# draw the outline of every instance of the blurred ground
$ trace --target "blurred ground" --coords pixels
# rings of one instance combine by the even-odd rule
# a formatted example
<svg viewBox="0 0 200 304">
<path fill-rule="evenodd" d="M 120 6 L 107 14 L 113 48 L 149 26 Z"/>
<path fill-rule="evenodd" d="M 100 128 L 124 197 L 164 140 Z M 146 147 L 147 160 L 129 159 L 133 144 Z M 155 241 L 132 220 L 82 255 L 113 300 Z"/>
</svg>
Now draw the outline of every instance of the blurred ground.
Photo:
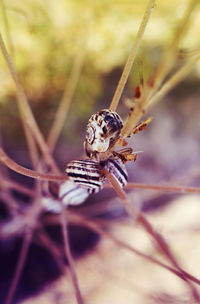
<svg viewBox="0 0 200 304">
<path fill-rule="evenodd" d="M 112 303 L 120 304 L 125 302 L 126 304 L 133 303 L 143 304 L 152 303 L 190 303 L 188 291 L 184 282 L 166 270 L 143 259 L 115 245 L 107 239 L 103 238 L 95 249 L 89 254 L 76 262 L 80 285 L 82 290 L 87 304 Z M 199 277 L 199 254 L 200 250 L 199 243 L 199 217 L 200 215 L 199 202 L 200 197 L 195 195 L 186 195 L 173 200 L 170 205 L 160 211 L 154 212 L 148 215 L 151 222 L 166 238 L 184 269 L 188 271 L 195 276 Z M 41 294 L 34 296 L 27 300 L 20 302 L 24 304 L 41 303 L 47 304 L 56 303 L 61 304 L 66 302 L 71 303 L 75 303 L 68 272 L 65 272 L 64 275 L 44 288 Z M 115 236 L 145 253 L 158 258 L 164 260 L 152 245 L 146 234 L 138 227 L 131 226 L 130 221 L 121 221 L 123 222 L 113 223 L 110 229 Z"/>
</svg>

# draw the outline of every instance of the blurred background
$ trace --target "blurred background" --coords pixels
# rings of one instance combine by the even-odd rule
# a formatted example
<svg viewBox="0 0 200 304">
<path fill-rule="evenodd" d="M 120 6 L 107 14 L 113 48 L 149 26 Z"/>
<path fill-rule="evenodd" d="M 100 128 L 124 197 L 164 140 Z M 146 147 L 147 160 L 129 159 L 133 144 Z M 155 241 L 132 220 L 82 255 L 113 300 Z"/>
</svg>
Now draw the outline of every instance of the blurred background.
<svg viewBox="0 0 200 304">
<path fill-rule="evenodd" d="M 4 6 L 7 10 L 1 10 L 0 26 L 15 65 L 37 121 L 44 135 L 47 136 L 61 97 L 70 77 L 73 65 L 80 53 L 84 53 L 81 73 L 62 135 L 62 140 L 57 147 L 58 161 L 68 161 L 70 151 L 62 145 L 68 144 L 77 151 L 77 157 L 82 151 L 82 145 L 85 129 L 88 117 L 97 110 L 109 106 L 127 57 L 136 35 L 146 5 L 146 1 L 109 1 L 69 1 L 61 0 L 57 3 L 53 1 L 14 1 L 4 0 Z M 135 86 L 140 83 L 140 74 L 145 80 L 153 72 L 159 61 L 164 49 L 168 47 L 174 29 L 179 22 L 189 1 L 176 0 L 167 2 L 158 0 L 154 11 L 145 33 L 123 97 L 132 97 Z M 15 146 L 15 151 L 24 147 L 24 139 L 15 99 L 15 87 L 1 55 L 0 58 L 1 69 L 0 74 L 1 89 L 0 94 L 0 119 L 4 139 L 7 144 Z M 177 65 L 180 64 L 181 54 L 192 54 L 199 51 L 199 28 L 200 13 L 198 5 L 190 19 L 189 28 L 180 46 L 180 54 L 177 58 Z M 197 92 L 200 73 L 199 63 L 194 70 L 174 94 L 173 105 L 177 103 L 183 115 L 185 105 L 181 107 L 180 102 L 184 103 L 186 98 Z M 127 112 L 122 102 L 119 110 L 123 117 Z M 7 26 L 5 22 L 5 12 L 7 16 Z M 76 148 L 80 141 L 80 151 Z M 69 129 L 74 131 L 69 133 Z"/>
<path fill-rule="evenodd" d="M 147 3 L 143 0 L 94 1 L 88 0 L 20 0 L 0 0 L 0 30 L 3 36 L 40 129 L 46 138 L 55 117 L 56 111 L 72 73 L 74 63 L 82 58 L 80 75 L 64 127 L 55 150 L 54 156 L 62 171 L 69 160 L 79 158 L 83 151 L 83 142 L 88 118 L 98 110 L 109 107 L 112 98 L 134 40 Z M 147 131 L 131 137 L 130 144 L 136 151 L 143 151 L 134 164 L 128 164 L 129 180 L 144 183 L 165 183 L 199 186 L 200 138 L 200 115 L 199 98 L 200 62 L 187 77 L 147 114 L 154 117 Z M 99 236 L 83 229 L 82 225 L 79 230 L 72 228 L 72 238 L 81 245 L 74 249 L 79 257 L 85 250 L 89 253 L 77 262 L 80 276 L 80 284 L 89 303 L 132 303 L 133 299 L 139 303 L 170 303 L 171 296 L 164 296 L 170 289 L 175 293 L 185 294 L 184 286 L 175 278 L 167 291 L 160 293 L 159 286 L 162 290 L 169 278 L 163 270 L 155 271 L 145 265 L 144 270 L 141 258 L 135 260 L 128 252 L 116 254 L 116 247 L 104 239 L 98 244 Z M 197 236 L 191 233 L 198 230 L 199 197 L 181 197 L 176 195 L 137 190 L 129 195 L 144 211 L 149 212 L 153 222 L 166 232 L 177 253 L 191 271 L 195 271 L 199 251 L 191 252 L 197 242 Z M 139 51 L 117 112 L 124 118 L 128 112 L 123 100 L 133 97 L 135 87 L 140 84 L 141 76 L 145 81 L 156 68 L 164 51 L 168 48 L 175 29 L 179 22 L 189 1 L 183 0 L 158 0 L 142 40 Z M 0 55 L 0 120 L 1 140 L 6 151 L 14 160 L 26 167 L 31 167 L 29 155 L 16 101 L 16 90 L 2 55 Z M 83 207 L 77 208 L 79 213 L 109 221 L 106 225 L 125 241 L 133 243 L 133 234 L 135 242 L 146 252 L 157 254 L 154 247 L 138 228 L 133 229 L 127 221 L 123 222 L 126 218 L 123 208 L 117 203 L 113 192 L 106 189 L 88 200 Z M 187 30 L 177 50 L 177 65 L 174 69 L 181 65 L 183 60 L 200 51 L 200 5 L 198 3 L 189 20 Z M 65 291 L 67 272 L 53 286 L 52 290 L 48 289 L 34 298 L 23 303 L 63 303 L 68 295 L 70 303 L 74 302 L 70 285 Z M 18 299 L 23 298 L 25 288 L 30 298 L 38 288 L 33 287 L 39 276 L 36 272 L 32 278 L 28 270 L 35 268 L 34 262 L 43 254 L 33 249 L 27 270 L 29 279 L 34 281 L 19 290 Z M 20 241 L 2 245 L 1 260 L 7 262 L 5 255 L 9 254 L 14 266 L 16 261 L 12 259 L 19 250 Z M 31 184 L 31 180 L 10 172 L 12 178 L 26 185 Z M 41 289 L 45 286 L 44 282 L 49 275 L 48 270 L 53 261 L 46 262 L 44 280 L 41 279 Z M 6 281 L 1 277 L 1 281 L 7 284 L 12 277 L 13 269 L 4 268 L 7 275 Z M 195 228 L 183 238 L 184 228 L 190 226 Z M 51 232 L 58 238 L 59 228 L 57 232 L 50 227 Z M 132 278 L 136 263 L 139 272 Z M 177 238 L 170 235 L 177 229 Z M 180 298 L 172 303 L 184 303 Z M 52 277 L 58 277 L 54 268 Z M 137 286 L 137 276 L 142 283 Z M 107 275 L 109 283 L 103 282 Z M 152 274 L 151 284 L 147 279 Z M 111 269 L 105 269 L 110 263 Z M 148 291 L 156 290 L 155 294 Z M 82 237 L 87 241 L 81 242 Z M 186 259 L 191 254 L 192 258 Z M 132 291 L 134 285 L 134 297 Z M 111 258 L 116 255 L 116 259 Z"/>
</svg>

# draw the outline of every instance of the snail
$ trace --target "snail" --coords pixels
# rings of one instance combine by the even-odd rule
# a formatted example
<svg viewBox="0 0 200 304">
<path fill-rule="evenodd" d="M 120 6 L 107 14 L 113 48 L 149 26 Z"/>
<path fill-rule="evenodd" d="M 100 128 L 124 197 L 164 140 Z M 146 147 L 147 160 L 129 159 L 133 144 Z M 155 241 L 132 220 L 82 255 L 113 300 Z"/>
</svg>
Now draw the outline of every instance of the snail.
<svg viewBox="0 0 200 304">
<path fill-rule="evenodd" d="M 89 120 L 87 127 L 86 134 L 86 136 L 84 144 L 85 151 L 87 156 L 91 157 L 96 154 L 101 152 L 105 152 L 111 147 L 112 147 L 118 138 L 121 130 L 123 126 L 123 122 L 119 115 L 115 112 L 112 111 L 108 109 L 104 109 L 94 114 L 93 114 Z"/>
</svg>

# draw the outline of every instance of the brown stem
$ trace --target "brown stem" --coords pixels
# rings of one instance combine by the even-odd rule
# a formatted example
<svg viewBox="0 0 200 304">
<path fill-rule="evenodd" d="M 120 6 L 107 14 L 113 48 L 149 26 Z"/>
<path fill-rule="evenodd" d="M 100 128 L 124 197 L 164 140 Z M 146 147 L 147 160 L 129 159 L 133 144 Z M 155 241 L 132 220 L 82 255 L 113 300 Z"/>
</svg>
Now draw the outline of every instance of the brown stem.
<svg viewBox="0 0 200 304">
<path fill-rule="evenodd" d="M 28 169 L 20 165 L 15 162 L 10 158 L 7 155 L 1 147 L 0 148 L 0 161 L 1 161 L 8 167 L 16 172 L 26 176 L 34 178 L 39 180 L 43 180 L 60 181 L 64 181 L 68 179 L 68 177 L 66 176 L 59 176 L 48 174 L 41 173 L 33 170 Z"/>
<path fill-rule="evenodd" d="M 149 260 L 149 261 L 158 265 L 172 272 L 180 277 L 184 280 L 182 274 L 177 270 L 144 253 L 143 253 L 132 246 L 118 239 L 107 231 L 109 231 L 109 229 L 101 227 L 96 223 L 96 219 L 95 221 L 87 218 L 85 218 L 81 215 L 78 215 L 77 213 L 68 210 L 69 220 L 67 220 L 73 223 L 80 223 L 89 228 L 100 234 L 103 238 L 103 236 L 113 241 L 116 245 L 128 250 L 137 255 L 140 256 L 145 259 Z M 58 221 L 58 215 L 57 217 L 53 216 L 54 217 L 50 216 L 45 220 L 45 224 L 57 225 Z M 200 285 L 200 280 L 189 273 L 183 270 L 184 276 L 199 285 Z"/>
<path fill-rule="evenodd" d="M 5 5 L 4 0 L 2 0 L 0 1 L 1 3 L 2 11 L 2 15 L 5 27 L 6 34 L 7 38 L 8 45 L 10 50 L 11 55 L 14 56 L 14 47 L 11 37 L 10 28 L 7 16 L 6 9 Z"/>
<path fill-rule="evenodd" d="M 35 191 L 32 190 L 24 186 L 13 181 L 6 178 L 0 176 L 0 182 L 2 186 L 6 188 L 15 190 L 21 192 L 30 196 L 33 197 L 35 196 Z"/>
<path fill-rule="evenodd" d="M 28 228 L 25 234 L 22 245 L 19 257 L 17 263 L 17 264 L 13 278 L 5 303 L 5 304 L 9 304 L 11 303 L 14 296 L 15 291 L 19 282 L 22 271 L 25 263 L 28 251 L 32 237 L 32 233 L 29 228 Z"/>
<path fill-rule="evenodd" d="M 125 66 L 120 79 L 116 90 L 110 105 L 110 110 L 115 111 L 116 109 L 122 94 L 124 88 L 131 70 L 134 61 L 142 38 L 152 12 L 155 5 L 155 0 L 149 0 L 141 23 L 137 34 L 136 39 L 131 50 Z"/>
<path fill-rule="evenodd" d="M 59 173 L 59 170 L 52 157 L 48 148 L 47 144 L 46 144 L 38 126 L 32 113 L 22 86 L 20 82 L 17 74 L 11 59 L 8 53 L 4 42 L 1 33 L 0 35 L 0 48 L 2 52 L 4 58 L 7 64 L 10 73 L 15 83 L 17 91 L 17 95 L 20 112 L 22 116 L 22 120 L 23 119 L 30 129 L 35 138 L 35 139 L 40 147 L 41 151 L 43 152 L 44 158 L 46 161 L 50 166 L 54 172 Z"/>
<path fill-rule="evenodd" d="M 162 235 L 155 230 L 150 223 L 139 210 L 136 209 L 129 201 L 127 197 L 125 192 L 120 187 L 113 176 L 107 171 L 104 169 L 104 173 L 118 195 L 122 201 L 127 211 L 131 216 L 132 218 L 142 225 L 147 232 L 151 235 L 156 242 L 158 246 L 165 255 L 167 258 L 176 269 L 181 272 L 187 285 L 189 288 L 194 299 L 197 303 L 200 303 L 200 298 L 198 292 L 191 282 L 185 277 L 181 267 L 172 253 L 171 250 Z"/>
<path fill-rule="evenodd" d="M 74 290 L 76 297 L 77 303 L 80 304 L 84 304 L 83 298 L 80 290 L 77 275 L 76 273 L 74 261 L 71 252 L 69 242 L 69 237 L 68 233 L 67 222 L 64 210 L 64 206 L 62 204 L 62 209 L 63 209 L 60 216 L 60 220 L 62 228 L 62 231 L 64 243 L 65 254 L 67 258 L 69 265 L 70 272 L 73 284 Z"/>
<path fill-rule="evenodd" d="M 70 76 L 68 84 L 67 84 L 62 98 L 55 116 L 55 119 L 51 128 L 47 139 L 47 143 L 52 153 L 58 140 L 58 138 L 62 129 L 73 97 L 80 75 L 83 64 L 84 56 L 84 50 L 81 50 L 75 59 L 72 69 L 71 76 Z"/>
<path fill-rule="evenodd" d="M 186 193 L 200 193 L 200 187 L 194 187 L 176 186 L 168 186 L 164 185 L 150 184 L 131 183 L 133 182 L 130 183 L 129 182 L 125 188 L 128 189 L 134 189 L 132 188 L 139 189 L 148 189 L 162 191 L 171 192 Z"/>
<path fill-rule="evenodd" d="M 44 230 L 39 230 L 37 234 L 37 239 L 32 240 L 37 242 L 37 244 L 38 244 L 44 248 L 49 250 L 49 251 L 52 255 L 56 262 L 61 272 L 63 272 L 63 270 L 65 267 L 65 265 L 63 261 L 62 260 L 62 254 L 57 245 L 52 241 Z"/>
<path fill-rule="evenodd" d="M 70 215 L 70 219 L 72 222 L 75 221 L 82 224 L 91 229 L 95 231 L 101 235 L 106 237 L 113 241 L 116 245 L 128 250 L 137 255 L 155 264 L 164 268 L 173 273 L 179 277 L 183 280 L 185 280 L 184 277 L 185 277 L 196 283 L 200 286 L 200 280 L 188 273 L 183 270 L 181 271 L 185 274 L 184 275 L 179 271 L 161 262 L 153 257 L 146 254 L 140 251 L 126 243 L 118 239 L 107 231 L 102 228 L 93 221 L 86 219 L 85 219 L 81 216 L 74 214 Z"/>
</svg>

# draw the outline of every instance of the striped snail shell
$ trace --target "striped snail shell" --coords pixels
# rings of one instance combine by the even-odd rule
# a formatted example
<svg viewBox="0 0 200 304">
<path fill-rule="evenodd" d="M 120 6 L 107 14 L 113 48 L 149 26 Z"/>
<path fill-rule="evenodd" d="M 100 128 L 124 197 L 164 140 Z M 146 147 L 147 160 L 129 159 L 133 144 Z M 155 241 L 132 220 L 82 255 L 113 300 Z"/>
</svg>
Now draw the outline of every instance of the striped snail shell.
<svg viewBox="0 0 200 304">
<path fill-rule="evenodd" d="M 73 205 L 77 205 L 81 204 L 88 198 L 89 194 L 88 190 L 84 188 L 79 187 L 76 183 L 71 180 L 67 180 L 59 185 L 58 190 L 57 197 L 53 196 L 51 192 L 47 195 L 47 193 L 43 195 L 42 200 L 41 198 L 41 203 L 43 206 L 44 210 L 50 212 L 55 213 L 59 213 L 62 211 L 62 207 L 61 202 L 65 206 Z"/>
<path fill-rule="evenodd" d="M 72 205 L 77 205 L 81 204 L 88 198 L 89 194 L 89 193 L 86 188 L 79 187 L 76 183 L 71 180 L 66 180 L 68 181 L 64 182 L 60 185 L 59 192 L 59 198 L 63 203 L 65 206 Z"/>
<path fill-rule="evenodd" d="M 104 109 L 91 116 L 88 123 L 86 133 L 86 137 L 84 145 L 86 154 L 90 157 L 91 153 L 94 152 L 106 152 L 111 145 L 115 142 L 118 137 L 123 126 L 123 124 L 122 120 L 118 114 L 108 109 Z"/>
<path fill-rule="evenodd" d="M 115 179 L 120 187 L 122 188 L 127 184 L 128 180 L 128 174 L 125 166 L 120 159 L 110 158 L 109 158 L 106 160 L 101 162 L 101 166 L 103 166 Z"/>
<path fill-rule="evenodd" d="M 60 202 L 54 198 L 53 198 L 50 196 L 43 196 L 41 199 L 41 203 L 43 207 L 44 211 L 55 213 L 57 214 L 61 212 L 62 211 L 62 207 Z"/>
<path fill-rule="evenodd" d="M 88 192 L 90 194 L 99 192 L 103 187 L 104 181 L 105 183 L 105 178 L 102 174 L 100 170 L 101 169 L 99 163 L 89 159 L 90 160 L 76 160 L 69 162 L 67 166 L 66 171 L 69 177 L 69 179 L 73 180 L 74 183 L 80 187 L 86 189 Z"/>
</svg>

